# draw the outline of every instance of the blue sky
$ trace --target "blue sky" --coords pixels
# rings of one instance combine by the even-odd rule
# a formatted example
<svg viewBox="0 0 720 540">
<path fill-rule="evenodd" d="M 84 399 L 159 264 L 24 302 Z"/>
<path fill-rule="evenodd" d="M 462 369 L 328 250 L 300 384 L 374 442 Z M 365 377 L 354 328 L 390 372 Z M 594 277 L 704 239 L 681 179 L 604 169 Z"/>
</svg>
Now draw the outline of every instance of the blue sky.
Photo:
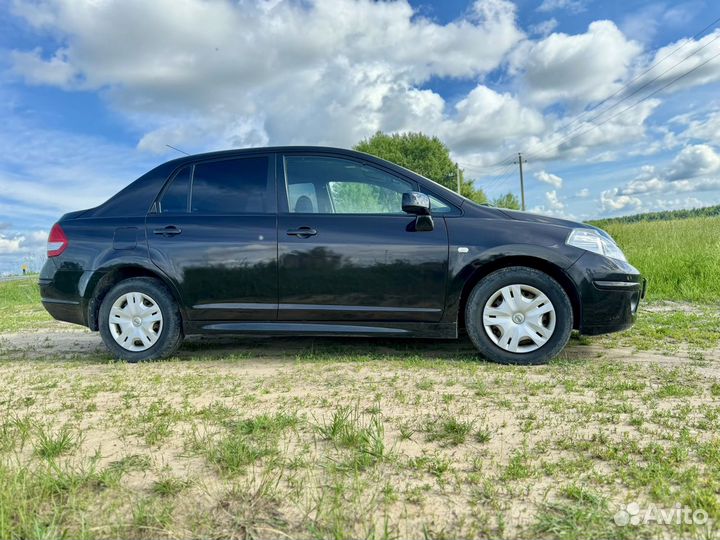
<svg viewBox="0 0 720 540">
<path fill-rule="evenodd" d="M 720 6 L 710 0 L 679 2 L 565 0 L 389 1 L 316 0 L 220 1 L 0 0 L 0 273 L 16 271 L 23 262 L 39 263 L 48 229 L 63 212 L 95 206 L 148 169 L 177 155 L 166 143 L 191 152 L 271 144 L 325 144 L 348 147 L 377 131 L 420 131 L 441 137 L 469 176 L 491 196 L 518 189 L 517 169 L 511 159 L 518 151 L 526 155 L 526 193 L 529 210 L 581 220 L 640 212 L 720 204 L 720 33 L 717 22 L 698 36 L 698 32 L 720 17 Z"/>
</svg>

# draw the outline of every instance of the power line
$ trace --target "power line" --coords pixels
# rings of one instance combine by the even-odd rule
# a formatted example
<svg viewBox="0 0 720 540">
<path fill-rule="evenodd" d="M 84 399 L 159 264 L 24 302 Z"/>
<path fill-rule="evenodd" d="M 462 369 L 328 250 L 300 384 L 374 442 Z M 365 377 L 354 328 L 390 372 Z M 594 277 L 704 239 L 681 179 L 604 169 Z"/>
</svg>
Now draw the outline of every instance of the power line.
<svg viewBox="0 0 720 540">
<path fill-rule="evenodd" d="M 720 16 L 697 32 L 690 38 L 634 77 L 615 92 L 590 108 L 584 111 L 565 127 L 569 127 L 577 123 L 586 115 L 597 109 L 629 88 L 631 84 L 645 75 L 686 46 L 720 21 Z M 495 186 L 500 182 L 510 177 L 515 164 L 513 154 L 494 164 L 480 167 L 459 163 L 464 169 L 478 173 L 505 165 L 491 182 L 485 184 L 485 190 Z M 665 74 L 695 55 L 715 41 L 720 38 L 720 34 L 707 43 L 649 81 L 590 119 L 590 122 L 601 117 L 657 80 Z M 582 135 L 602 125 L 612 119 L 636 106 L 709 62 L 719 55 L 715 55 L 706 61 L 677 77 L 665 85 L 626 108 L 597 124 L 580 133 Z M 568 133 L 555 145 L 558 146 L 567 140 L 583 126 L 581 125 Z M 545 149 L 552 145 L 546 144 L 536 151 L 527 153 L 527 156 L 536 157 Z M 490 176 L 484 172 L 484 176 Z"/>
<path fill-rule="evenodd" d="M 492 191 L 509 181 L 514 177 L 515 173 L 515 163 L 510 163 L 506 168 L 504 173 L 494 178 L 485 182 L 480 182 L 482 189 L 487 192 Z"/>
<path fill-rule="evenodd" d="M 479 166 L 466 164 L 462 163 L 458 163 L 462 168 L 471 171 L 477 172 L 491 169 L 506 165 L 514 159 L 514 155 L 510 155 L 502 160 L 491 165 L 485 166 Z"/>
<path fill-rule="evenodd" d="M 591 122 L 599 118 L 625 101 L 638 93 L 660 78 L 668 72 L 672 70 L 693 56 L 712 43 L 720 38 L 720 32 L 716 37 L 683 59 L 667 69 L 655 77 L 636 89 L 631 93 L 626 96 L 595 116 L 589 119 L 588 122 Z M 570 137 L 574 133 L 581 129 L 582 125 L 567 133 L 564 140 Z"/>
<path fill-rule="evenodd" d="M 642 72 L 634 77 L 615 92 L 590 108 L 584 111 L 569 124 L 565 126 L 566 128 L 576 123 L 585 115 L 595 110 L 630 87 L 631 84 L 641 78 L 687 45 L 717 23 L 720 22 L 720 16 L 695 34 L 693 36 L 664 56 Z"/>
<path fill-rule="evenodd" d="M 600 122 L 581 132 L 578 136 L 581 136 L 601 126 L 614 118 L 638 105 L 653 96 L 662 91 L 681 79 L 687 76 L 716 58 L 720 56 L 720 52 L 719 52 L 700 64 L 673 79 L 664 85 L 627 107 L 621 110 Z M 557 143 L 558 146 L 572 135 L 571 132 Z M 538 155 L 536 151 L 531 155 Z"/>
</svg>

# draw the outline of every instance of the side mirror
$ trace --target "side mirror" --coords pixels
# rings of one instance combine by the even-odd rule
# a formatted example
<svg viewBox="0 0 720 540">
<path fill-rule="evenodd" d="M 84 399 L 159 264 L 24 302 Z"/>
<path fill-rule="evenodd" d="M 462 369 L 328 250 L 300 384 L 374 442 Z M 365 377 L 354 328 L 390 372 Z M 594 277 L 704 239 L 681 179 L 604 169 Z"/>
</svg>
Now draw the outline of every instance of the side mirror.
<svg viewBox="0 0 720 540">
<path fill-rule="evenodd" d="M 402 198 L 402 210 L 407 213 L 421 216 L 426 215 L 430 215 L 431 202 L 429 196 L 423 193 L 412 191 L 410 192 L 403 193 Z"/>
<path fill-rule="evenodd" d="M 418 232 L 428 232 L 434 230 L 434 224 L 431 214 L 430 216 L 431 202 L 429 196 L 423 193 L 412 191 L 414 192 L 407 192 L 402 194 L 402 210 L 408 214 L 412 214 L 416 216 L 414 223 L 407 229 Z"/>
</svg>

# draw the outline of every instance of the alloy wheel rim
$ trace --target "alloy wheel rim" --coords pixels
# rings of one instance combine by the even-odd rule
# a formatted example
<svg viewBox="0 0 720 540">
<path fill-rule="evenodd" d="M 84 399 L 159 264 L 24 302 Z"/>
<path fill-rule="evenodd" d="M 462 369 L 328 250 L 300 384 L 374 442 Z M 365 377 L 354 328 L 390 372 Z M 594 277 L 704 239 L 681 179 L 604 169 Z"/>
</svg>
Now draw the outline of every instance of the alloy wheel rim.
<svg viewBox="0 0 720 540">
<path fill-rule="evenodd" d="M 120 296 L 113 304 L 111 308 L 108 323 L 111 334 L 116 342 L 125 349 L 134 352 L 139 352 L 147 350 L 155 344 L 161 335 L 163 327 L 163 319 L 161 310 L 157 303 L 152 297 L 140 292 L 130 292 Z"/>
<path fill-rule="evenodd" d="M 501 288 L 491 295 L 483 308 L 483 323 L 484 329 L 489 338 L 499 347 L 508 352 L 521 354 L 533 352 L 547 343 L 554 333 L 556 322 L 556 314 L 554 306 L 546 294 L 534 287 L 524 284 L 513 284 Z"/>
</svg>

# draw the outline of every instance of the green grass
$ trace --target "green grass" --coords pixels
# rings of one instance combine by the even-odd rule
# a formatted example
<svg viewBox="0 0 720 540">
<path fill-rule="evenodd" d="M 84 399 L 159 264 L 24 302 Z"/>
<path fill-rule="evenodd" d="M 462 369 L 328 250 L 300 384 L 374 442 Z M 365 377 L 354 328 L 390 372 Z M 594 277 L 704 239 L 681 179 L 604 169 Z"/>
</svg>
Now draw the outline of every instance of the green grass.
<svg viewBox="0 0 720 540">
<path fill-rule="evenodd" d="M 279 451 L 278 447 L 279 439 L 284 431 L 295 426 L 299 420 L 295 417 L 284 413 L 278 413 L 273 415 L 261 415 L 230 424 L 220 436 L 216 437 L 209 436 L 195 441 L 194 446 L 207 457 L 208 461 L 216 465 L 224 474 L 233 475 L 241 474 L 250 466 L 261 460 L 277 456 Z"/>
<path fill-rule="evenodd" d="M 40 303 L 40 293 L 37 278 L 33 276 L 20 280 L 0 283 L 0 332 L 13 332 L 20 331 L 40 325 L 44 326 L 53 320 Z"/>
<path fill-rule="evenodd" d="M 376 414 L 364 414 L 360 412 L 358 407 L 341 406 L 334 411 L 329 419 L 318 423 L 315 428 L 322 440 L 332 442 L 341 453 L 338 463 L 338 467 L 356 470 L 363 470 L 380 462 L 388 457 L 388 451 L 385 445 L 384 438 L 385 429 L 382 419 Z"/>
<path fill-rule="evenodd" d="M 674 351 L 684 344 L 691 348 L 710 349 L 717 347 L 720 343 L 720 314 L 715 306 L 695 304 L 692 312 L 680 311 L 674 311 L 671 306 L 667 309 L 656 310 L 651 306 L 650 310 L 642 309 L 633 327 L 626 332 L 600 337 L 602 341 L 612 345 L 629 346 L 639 350 L 657 350 Z"/>
<path fill-rule="evenodd" d="M 580 538 L 589 540 L 618 539 L 633 537 L 643 531 L 617 527 L 613 523 L 613 515 L 605 498 L 599 494 L 578 485 L 570 485 L 561 490 L 562 499 L 555 502 L 543 504 L 536 518 L 533 529 L 538 536 L 543 538 L 547 537 L 562 540 L 574 540 Z"/>
<path fill-rule="evenodd" d="M 705 217 L 662 221 L 627 223 L 607 222 L 598 224 L 612 235 L 623 250 L 631 263 L 639 269 L 649 280 L 648 296 L 649 300 L 679 300 L 701 302 L 710 302 L 720 299 L 720 217 Z"/>
<path fill-rule="evenodd" d="M 426 425 L 427 439 L 430 441 L 434 441 L 438 442 L 442 445 L 453 446 L 457 446 L 464 443 L 471 432 L 473 427 L 472 422 L 463 421 L 451 416 L 444 416 L 442 417 L 429 419 Z"/>
<path fill-rule="evenodd" d="M 44 458 L 50 459 L 55 458 L 63 454 L 67 453 L 78 444 L 78 436 L 72 432 L 66 426 L 54 433 L 43 429 L 39 430 L 36 443 L 34 447 L 36 454 Z"/>
<path fill-rule="evenodd" d="M 4 391 L 0 398 L 0 538 L 309 538 L 638 538 L 657 537 L 718 538 L 688 524 L 669 529 L 656 525 L 618 528 L 612 518 L 619 507 L 632 501 L 671 509 L 676 503 L 707 511 L 712 520 L 720 519 L 720 411 L 715 400 L 720 382 L 717 375 L 686 365 L 674 368 L 614 358 L 566 359 L 530 369 L 454 358 L 452 350 L 426 357 L 409 356 L 401 344 L 394 353 L 386 346 L 370 355 L 336 351 L 338 360 L 298 354 L 295 362 L 247 361 L 245 356 L 201 357 L 135 365 L 26 358 L 0 362 Z M 417 390 L 426 381 L 433 381 L 435 392 Z M 322 354 L 322 339 L 312 345 Z"/>
</svg>

